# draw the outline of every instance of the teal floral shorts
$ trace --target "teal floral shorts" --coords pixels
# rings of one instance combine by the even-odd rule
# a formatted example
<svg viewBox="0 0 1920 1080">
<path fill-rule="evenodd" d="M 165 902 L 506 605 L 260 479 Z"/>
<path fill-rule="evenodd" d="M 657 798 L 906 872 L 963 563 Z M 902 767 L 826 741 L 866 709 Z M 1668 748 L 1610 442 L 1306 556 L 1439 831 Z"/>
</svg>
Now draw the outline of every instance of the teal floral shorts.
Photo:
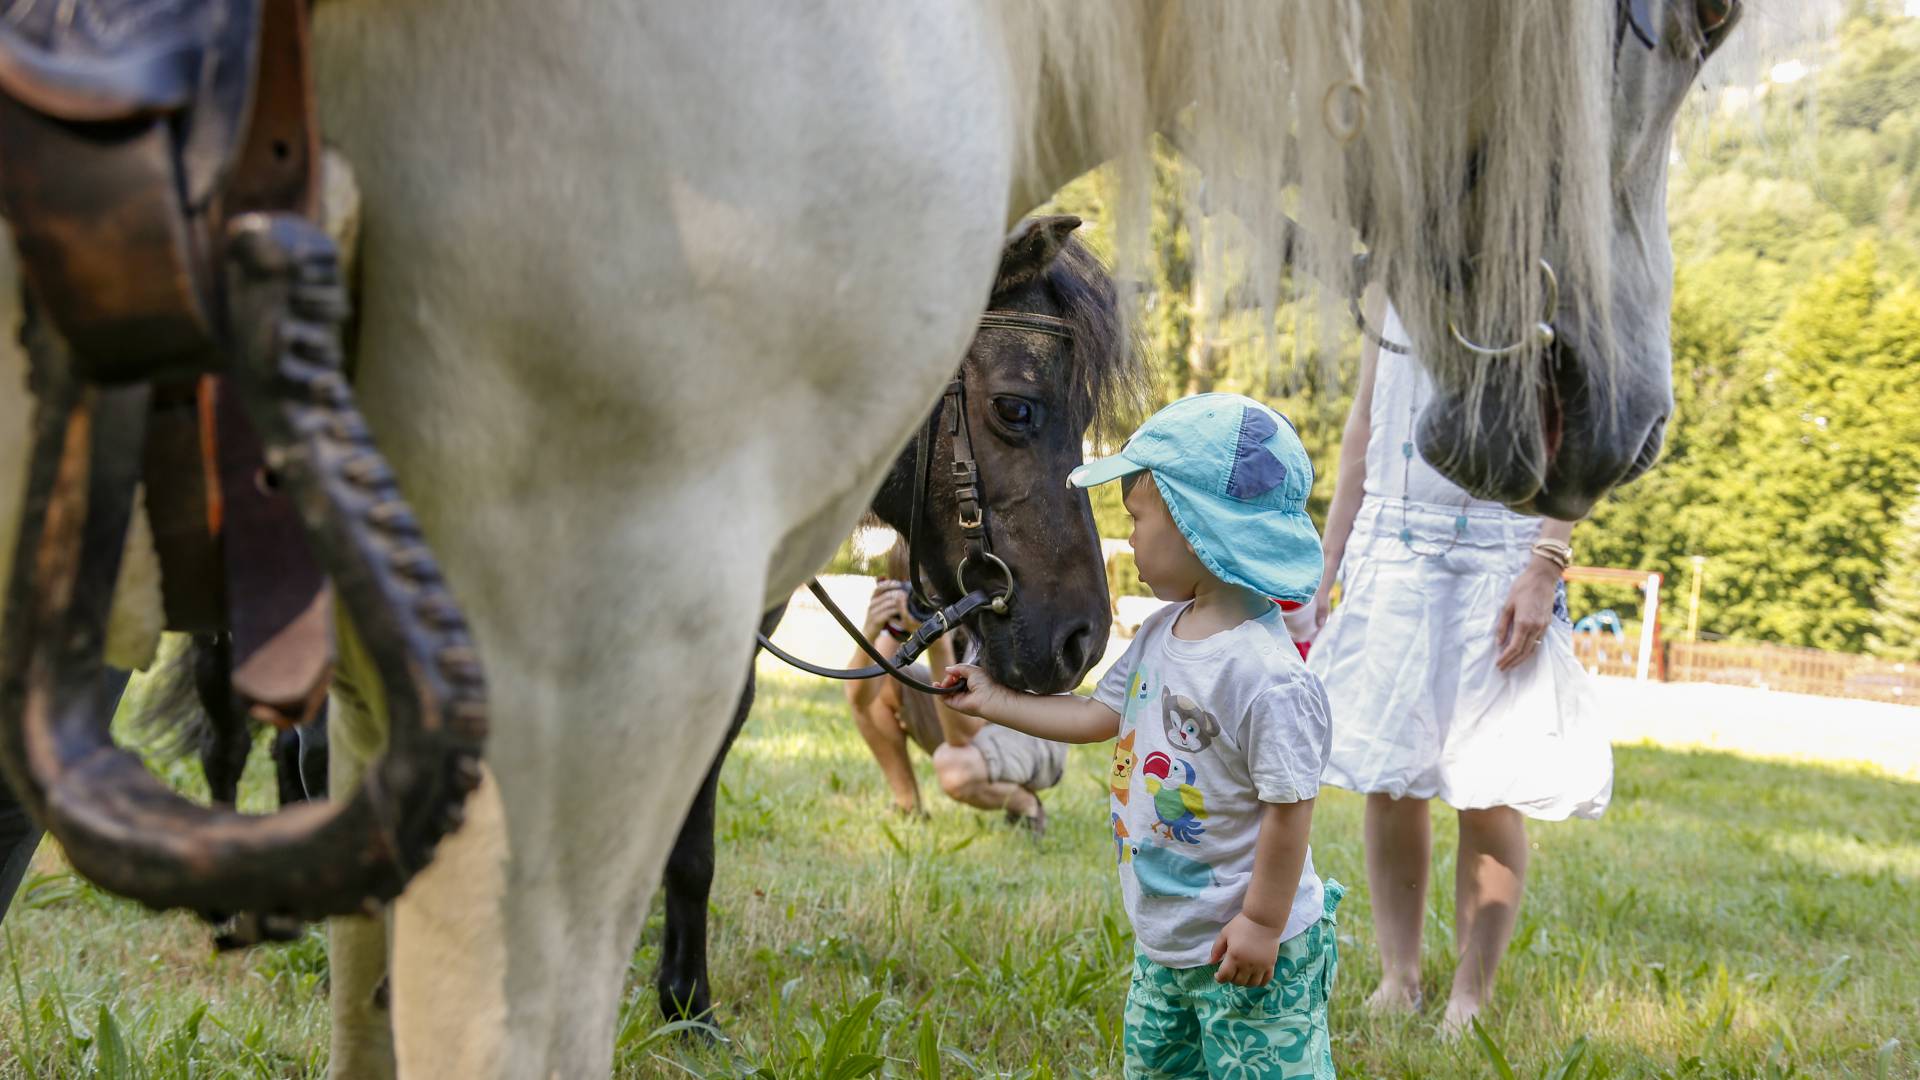
<svg viewBox="0 0 1920 1080">
<path fill-rule="evenodd" d="M 1179 969 L 1165 967 L 1137 952 L 1125 1016 L 1125 1076 L 1130 1080 L 1172 1080 L 1176 1078 L 1208 1078 L 1212 1080 L 1332 1080 L 1336 1075 L 1331 1054 L 1327 1006 L 1337 968 L 1336 908 L 1345 890 L 1331 879 L 1325 883 L 1324 916 L 1306 930 L 1281 944 L 1273 978 L 1264 987 L 1240 987 L 1215 983 L 1216 965 Z"/>
</svg>

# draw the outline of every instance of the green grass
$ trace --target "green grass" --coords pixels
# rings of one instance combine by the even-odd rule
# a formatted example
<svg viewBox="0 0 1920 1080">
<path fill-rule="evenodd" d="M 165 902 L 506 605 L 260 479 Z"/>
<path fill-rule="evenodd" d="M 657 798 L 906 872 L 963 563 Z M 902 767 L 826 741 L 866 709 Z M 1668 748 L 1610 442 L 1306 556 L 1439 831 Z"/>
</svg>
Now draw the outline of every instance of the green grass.
<svg viewBox="0 0 1920 1080">
<path fill-rule="evenodd" d="M 1537 826 L 1527 905 L 1484 1036 L 1447 1045 L 1434 1036 L 1435 1009 L 1414 1020 L 1372 1021 L 1360 1005 L 1376 974 L 1360 847 L 1360 800 L 1329 791 L 1316 812 L 1315 853 L 1320 870 L 1355 886 L 1341 912 L 1342 966 L 1331 1018 L 1343 1076 L 1622 1078 L 1914 1077 L 1920 1074 L 1920 786 L 1860 771 L 1751 761 L 1720 754 L 1629 748 L 1618 752 L 1615 806 L 1602 822 Z M 1049 798 L 1053 831 L 1038 845 L 986 816 L 944 801 L 921 762 L 931 820 L 897 819 L 834 688 L 765 668 L 761 703 L 724 776 L 713 925 L 715 989 L 728 1042 L 709 1046 L 662 1028 L 650 984 L 661 930 L 655 915 L 633 960 L 616 1055 L 622 1077 L 1116 1076 L 1129 937 L 1118 901 L 1106 828 L 1105 747 L 1075 749 L 1064 784 Z M 321 936 L 240 956 L 212 956 L 205 931 L 186 916 L 154 916 L 76 880 L 47 849 L 7 924 L 0 988 L 0 1077 L 318 1077 L 326 1054 L 325 959 Z M 1452 824 L 1442 815 L 1428 943 L 1427 1000 L 1441 1002 L 1450 973 Z M 269 774 L 256 760 L 248 798 L 263 803 Z"/>
</svg>

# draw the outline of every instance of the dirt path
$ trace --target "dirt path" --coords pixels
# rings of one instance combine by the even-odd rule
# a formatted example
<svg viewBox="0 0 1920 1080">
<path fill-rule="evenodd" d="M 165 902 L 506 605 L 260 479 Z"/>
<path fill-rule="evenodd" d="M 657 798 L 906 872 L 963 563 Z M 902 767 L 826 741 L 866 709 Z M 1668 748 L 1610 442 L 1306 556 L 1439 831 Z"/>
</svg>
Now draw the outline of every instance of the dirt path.
<svg viewBox="0 0 1920 1080">
<path fill-rule="evenodd" d="M 1597 678 L 1594 685 L 1602 707 L 1613 723 L 1615 743 L 1650 742 L 1661 746 L 1712 748 L 1751 756 L 1836 763 L 1869 763 L 1892 775 L 1920 781 L 1920 707 L 1814 696 L 1699 683 L 1638 683 L 1629 679 Z"/>
</svg>

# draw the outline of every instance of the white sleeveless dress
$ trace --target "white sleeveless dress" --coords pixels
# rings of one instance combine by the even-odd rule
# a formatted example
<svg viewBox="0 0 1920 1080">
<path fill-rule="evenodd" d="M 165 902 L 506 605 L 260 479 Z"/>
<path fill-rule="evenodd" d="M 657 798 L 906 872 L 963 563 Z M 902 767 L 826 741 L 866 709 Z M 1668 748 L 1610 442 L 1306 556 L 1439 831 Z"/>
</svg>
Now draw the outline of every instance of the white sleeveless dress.
<svg viewBox="0 0 1920 1080">
<path fill-rule="evenodd" d="M 1325 683 L 1333 714 L 1332 748 L 1323 781 L 1352 791 L 1441 800 L 1460 810 L 1509 805 L 1536 819 L 1597 818 L 1611 799 L 1612 771 L 1609 732 L 1593 701 L 1587 675 L 1574 657 L 1563 593 L 1542 645 L 1510 673 L 1497 670 L 1496 624 L 1509 590 L 1530 559 L 1541 519 L 1513 513 L 1500 504 L 1475 500 L 1430 467 L 1413 448 L 1414 419 L 1430 391 L 1424 369 L 1412 357 L 1381 351 L 1376 370 L 1364 498 L 1340 569 L 1341 601 L 1310 650 L 1309 666 Z M 1390 310 L 1383 329 L 1388 340 L 1407 340 Z"/>
</svg>

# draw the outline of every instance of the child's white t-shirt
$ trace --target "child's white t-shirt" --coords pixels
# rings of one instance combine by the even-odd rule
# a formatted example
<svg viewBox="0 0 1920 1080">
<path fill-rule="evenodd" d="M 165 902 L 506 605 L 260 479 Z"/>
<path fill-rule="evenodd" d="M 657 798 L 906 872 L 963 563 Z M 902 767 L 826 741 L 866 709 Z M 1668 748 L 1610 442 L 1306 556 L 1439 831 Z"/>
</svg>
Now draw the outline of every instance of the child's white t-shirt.
<svg viewBox="0 0 1920 1080">
<path fill-rule="evenodd" d="M 1289 803 L 1316 797 L 1331 737 L 1328 703 L 1321 683 L 1303 664 L 1277 609 L 1198 642 L 1174 638 L 1171 627 L 1190 604 L 1169 605 L 1145 620 L 1128 649 L 1100 681 L 1092 697 L 1123 715 L 1110 778 L 1110 810 L 1124 901 L 1140 947 L 1156 963 L 1177 968 L 1207 965 L 1219 931 L 1241 911 L 1253 868 L 1262 803 Z M 1301 933 L 1322 916 L 1323 888 L 1308 853 L 1282 940 Z"/>
</svg>

